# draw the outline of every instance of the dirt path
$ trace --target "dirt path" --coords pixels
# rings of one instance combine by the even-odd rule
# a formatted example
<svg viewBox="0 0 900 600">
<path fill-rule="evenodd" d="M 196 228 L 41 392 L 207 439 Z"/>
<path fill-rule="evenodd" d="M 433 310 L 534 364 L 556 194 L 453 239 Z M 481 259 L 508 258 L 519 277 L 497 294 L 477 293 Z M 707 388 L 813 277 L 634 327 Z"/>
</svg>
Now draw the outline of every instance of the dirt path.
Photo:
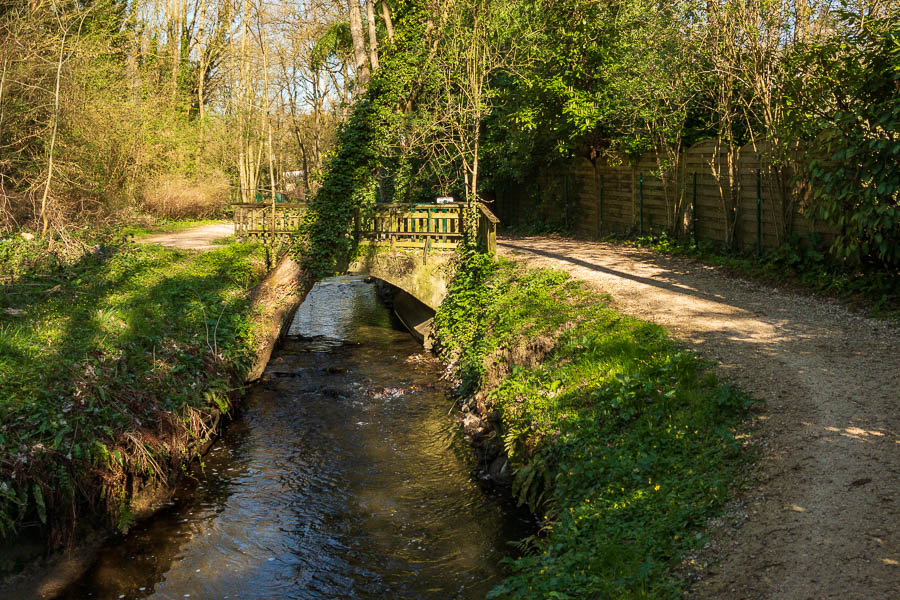
<svg viewBox="0 0 900 600">
<path fill-rule="evenodd" d="M 154 244 L 182 249 L 201 250 L 209 250 L 221 247 L 213 243 L 216 240 L 230 236 L 234 234 L 234 226 L 230 223 L 218 223 L 170 232 L 165 232 L 135 239 L 137 243 Z"/>
<path fill-rule="evenodd" d="M 883 322 L 862 317 L 833 301 L 796 295 L 734 278 L 689 259 L 661 257 L 649 251 L 608 244 L 542 237 L 499 240 L 499 254 L 533 265 L 562 269 L 610 294 L 618 310 L 659 323 L 706 357 L 719 361 L 722 375 L 762 401 L 753 441 L 762 456 L 753 474 L 755 483 L 729 510 L 726 518 L 712 523 L 713 535 L 710 548 L 700 557 L 715 559 L 691 590 L 690 598 L 817 600 L 828 598 L 877 600 L 900 598 L 900 338 L 900 329 Z"/>
</svg>

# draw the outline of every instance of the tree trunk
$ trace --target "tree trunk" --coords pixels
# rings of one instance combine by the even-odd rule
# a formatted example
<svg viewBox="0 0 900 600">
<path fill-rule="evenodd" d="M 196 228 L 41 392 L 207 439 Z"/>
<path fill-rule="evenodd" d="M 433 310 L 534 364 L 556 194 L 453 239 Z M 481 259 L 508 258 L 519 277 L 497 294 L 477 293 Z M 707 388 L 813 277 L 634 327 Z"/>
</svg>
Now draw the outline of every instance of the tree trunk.
<svg viewBox="0 0 900 600">
<path fill-rule="evenodd" d="M 308 199 L 310 195 L 309 163 L 306 147 L 302 140 L 299 130 L 295 123 L 293 128 L 294 134 L 301 154 L 304 176 L 304 200 Z"/>
<path fill-rule="evenodd" d="M 243 139 L 242 138 L 238 157 L 239 175 L 241 202 L 246 203 L 250 202 L 249 196 L 248 183 L 247 185 L 248 178 L 246 154 L 245 152 Z"/>
<path fill-rule="evenodd" d="M 2 60 L 2 75 L 0 75 L 0 139 L 2 139 L 2 132 L 4 116 L 4 108 L 3 97 L 5 86 L 9 61 L 7 56 L 5 54 Z"/>
<path fill-rule="evenodd" d="M 198 158 L 204 144 L 204 129 L 205 107 L 205 84 L 206 74 L 209 64 L 209 60 L 205 52 L 201 50 L 200 55 L 200 66 L 198 74 L 198 110 L 200 122 L 200 149 L 198 149 Z M 204 18 L 206 11 L 206 0 L 201 0 L 199 10 L 200 18 Z"/>
<path fill-rule="evenodd" d="M 42 223 L 41 236 L 45 237 L 49 228 L 49 217 L 47 212 L 49 196 L 54 166 L 54 154 L 59 122 L 60 94 L 61 74 L 64 57 L 64 52 L 67 32 L 64 32 L 60 47 L 55 84 L 54 112 L 53 113 L 53 124 L 48 159 L 48 172 L 46 182 L 42 196 L 40 207 L 40 219 Z"/>
<path fill-rule="evenodd" d="M 387 0 L 382 0 L 380 1 L 382 12 L 382 16 L 385 23 L 386 28 L 388 35 L 389 41 L 393 44 L 394 38 L 394 30 L 392 21 L 391 10 Z"/>
<path fill-rule="evenodd" d="M 378 54 L 378 47 L 376 29 L 374 10 L 374 0 L 366 0 L 367 16 L 369 43 L 369 54 L 371 65 L 373 71 L 377 70 L 379 65 Z"/>
<path fill-rule="evenodd" d="M 181 37 L 183 33 L 183 29 L 182 0 L 171 0 L 171 4 L 167 2 L 167 8 L 169 11 L 169 39 L 167 40 L 170 47 L 171 57 L 171 74 L 172 96 L 173 106 L 177 108 L 178 104 L 178 84 L 182 53 L 181 50 Z"/>
<path fill-rule="evenodd" d="M 317 168 L 320 164 L 322 127 L 321 125 L 322 105 L 322 95 L 319 89 L 319 76 L 317 72 L 312 84 L 313 98 L 314 127 L 313 134 L 313 159 Z"/>
<path fill-rule="evenodd" d="M 356 72 L 360 90 L 364 89 L 368 84 L 370 78 L 369 59 L 366 54 L 365 43 L 363 35 L 359 0 L 347 0 L 349 11 L 349 20 L 353 44 Z"/>
<path fill-rule="evenodd" d="M 260 17 L 259 26 L 259 40 L 263 57 L 264 93 L 266 104 L 265 116 L 267 129 L 267 146 L 270 187 L 273 214 L 273 236 L 275 233 L 275 226 L 274 222 L 276 198 L 273 141 L 273 135 L 271 117 L 271 108 L 269 71 L 268 48 L 263 37 L 263 24 Z"/>
<path fill-rule="evenodd" d="M 273 241 L 276 234 L 276 225 L 275 221 L 276 213 L 276 205 L 277 197 L 275 185 L 274 152 L 273 154 L 273 137 L 271 120 L 268 114 L 266 115 L 267 125 L 267 138 L 268 160 L 272 209 L 272 229 Z"/>
<path fill-rule="evenodd" d="M 472 169 L 470 202 L 478 202 L 478 186 L 479 164 L 479 149 L 480 151 L 479 136 L 476 132 L 474 143 L 474 152 Z"/>
</svg>

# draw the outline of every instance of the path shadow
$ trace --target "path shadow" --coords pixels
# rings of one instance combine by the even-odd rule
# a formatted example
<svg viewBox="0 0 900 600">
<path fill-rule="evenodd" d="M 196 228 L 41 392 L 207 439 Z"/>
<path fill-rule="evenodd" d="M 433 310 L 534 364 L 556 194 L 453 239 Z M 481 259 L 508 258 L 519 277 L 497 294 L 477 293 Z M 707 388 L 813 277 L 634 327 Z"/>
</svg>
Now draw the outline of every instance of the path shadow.
<svg viewBox="0 0 900 600">
<path fill-rule="evenodd" d="M 603 266 L 570 256 L 540 249 L 527 247 L 503 241 L 498 241 L 498 246 L 507 248 L 517 252 L 523 252 L 563 261 L 597 272 L 602 273 L 629 280 L 646 285 L 664 289 L 671 292 L 688 295 L 714 302 L 723 302 L 723 298 L 714 295 L 701 292 L 695 289 L 646 277 L 635 275 Z M 657 262 L 656 266 L 663 267 Z M 664 267 L 670 271 L 669 267 Z"/>
</svg>

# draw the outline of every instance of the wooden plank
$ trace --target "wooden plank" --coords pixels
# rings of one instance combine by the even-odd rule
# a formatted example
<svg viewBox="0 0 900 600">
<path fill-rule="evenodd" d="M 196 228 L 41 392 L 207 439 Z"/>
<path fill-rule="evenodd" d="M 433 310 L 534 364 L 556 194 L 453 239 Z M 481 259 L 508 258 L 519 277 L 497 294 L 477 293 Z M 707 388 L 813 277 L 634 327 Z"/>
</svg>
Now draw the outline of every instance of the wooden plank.
<svg viewBox="0 0 900 600">
<path fill-rule="evenodd" d="M 462 237 L 462 233 L 454 233 L 432 232 L 421 231 L 419 232 L 391 232 L 399 239 L 406 237 L 443 237 L 448 236 L 458 238 Z"/>
</svg>

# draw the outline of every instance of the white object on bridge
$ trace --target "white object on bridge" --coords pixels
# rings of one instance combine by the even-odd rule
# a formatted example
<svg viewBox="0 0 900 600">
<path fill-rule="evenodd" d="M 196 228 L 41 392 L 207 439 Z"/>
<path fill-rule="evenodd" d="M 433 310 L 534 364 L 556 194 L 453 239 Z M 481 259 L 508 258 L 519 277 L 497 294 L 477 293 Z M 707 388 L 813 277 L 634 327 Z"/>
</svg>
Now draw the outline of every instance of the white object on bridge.
<svg viewBox="0 0 900 600">
<path fill-rule="evenodd" d="M 436 203 L 439 204 L 453 203 L 454 202 L 454 198 L 450 196 L 441 196 L 436 199 Z"/>
</svg>

